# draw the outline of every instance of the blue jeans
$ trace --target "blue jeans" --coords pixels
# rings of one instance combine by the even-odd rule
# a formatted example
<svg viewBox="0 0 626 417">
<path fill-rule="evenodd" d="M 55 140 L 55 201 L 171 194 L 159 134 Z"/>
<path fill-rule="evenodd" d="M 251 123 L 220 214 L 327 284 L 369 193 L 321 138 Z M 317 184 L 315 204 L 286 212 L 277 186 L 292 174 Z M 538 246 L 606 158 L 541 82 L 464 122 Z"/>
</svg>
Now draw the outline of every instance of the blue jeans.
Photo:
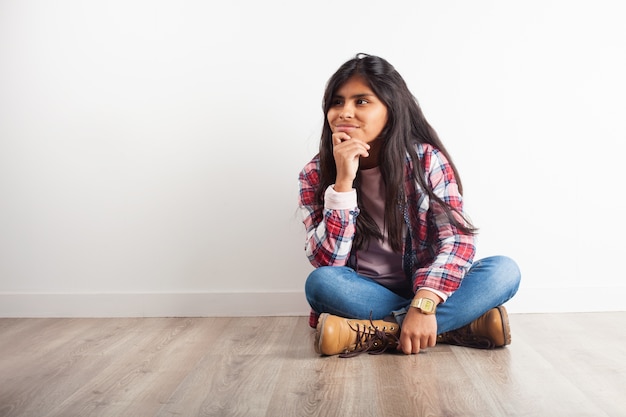
<svg viewBox="0 0 626 417">
<path fill-rule="evenodd" d="M 369 278 L 358 274 L 350 267 L 333 267 L 328 266 L 315 269 L 308 277 L 305 286 L 306 299 L 316 313 L 328 313 L 346 318 L 367 319 L 372 315 L 372 319 L 377 320 L 393 315 L 400 326 L 412 299 L 397 294 Z M 512 259 L 502 256 L 495 256 L 476 261 L 466 275 L 458 289 L 443 303 L 438 306 L 436 313 L 438 333 L 442 333 L 459 328 L 473 321 L 489 310 L 506 302 L 514 296 L 519 286 L 521 275 L 518 266 Z"/>
</svg>

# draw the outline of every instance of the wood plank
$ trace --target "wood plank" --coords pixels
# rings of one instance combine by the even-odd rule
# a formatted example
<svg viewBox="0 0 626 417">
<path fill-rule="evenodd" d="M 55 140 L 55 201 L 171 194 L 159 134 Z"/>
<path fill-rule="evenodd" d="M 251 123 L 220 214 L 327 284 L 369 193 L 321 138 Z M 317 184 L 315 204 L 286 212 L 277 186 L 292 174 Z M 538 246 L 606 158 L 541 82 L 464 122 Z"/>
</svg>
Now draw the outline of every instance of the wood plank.
<svg viewBox="0 0 626 417">
<path fill-rule="evenodd" d="M 46 328 L 36 327 L 40 330 L 23 339 L 18 343 L 29 346 L 18 352 L 10 350 L 11 354 L 3 355 L 0 400 L 2 415 L 43 415 L 49 411 L 51 405 L 60 403 L 77 390 L 106 364 L 118 358 L 115 354 L 107 356 L 98 353 L 112 344 L 124 347 L 126 338 L 118 336 L 128 334 L 126 325 L 132 322 L 104 322 L 86 319 L 43 319 L 37 324 L 45 324 Z M 110 335 L 119 330 L 117 336 Z"/>
<path fill-rule="evenodd" d="M 178 387 L 156 415 L 163 416 L 180 414 L 198 416 L 250 416 L 265 415 L 271 395 L 276 388 L 280 368 L 289 347 L 288 341 L 297 320 L 287 317 L 256 317 L 252 318 L 231 319 L 230 325 L 226 327 L 218 339 L 210 341 L 212 349 L 208 350 Z"/>
<path fill-rule="evenodd" d="M 429 348 L 418 355 L 406 356 L 397 356 L 394 366 L 390 368 L 388 380 L 394 381 L 393 376 L 396 376 L 395 389 L 398 390 L 396 397 L 387 410 L 400 416 L 468 416 L 481 414 L 484 407 L 480 397 L 474 396 L 466 389 L 470 385 L 469 377 L 460 365 L 450 346 L 438 345 L 433 348 Z"/>
<path fill-rule="evenodd" d="M 577 410 L 575 415 L 612 416 L 626 416 L 626 399 L 623 394 L 626 390 L 626 313 L 570 313 L 548 315 L 526 314 L 512 316 L 517 329 L 518 343 L 511 346 L 511 353 L 516 359 L 515 363 L 519 368 L 515 374 L 521 378 L 520 388 L 527 392 L 541 386 L 535 394 L 541 410 L 551 410 L 566 409 Z"/>
<path fill-rule="evenodd" d="M 220 332 L 230 319 L 209 319 L 201 320 L 189 318 L 179 319 L 143 319 L 141 327 L 133 330 L 133 337 L 124 343 L 125 352 L 114 351 L 110 354 L 118 359 L 113 361 L 97 375 L 47 415 L 48 417 L 77 416 L 153 416 L 163 403 L 167 402 L 172 392 L 191 371 L 199 359 L 210 346 L 206 342 L 218 337 Z"/>
</svg>

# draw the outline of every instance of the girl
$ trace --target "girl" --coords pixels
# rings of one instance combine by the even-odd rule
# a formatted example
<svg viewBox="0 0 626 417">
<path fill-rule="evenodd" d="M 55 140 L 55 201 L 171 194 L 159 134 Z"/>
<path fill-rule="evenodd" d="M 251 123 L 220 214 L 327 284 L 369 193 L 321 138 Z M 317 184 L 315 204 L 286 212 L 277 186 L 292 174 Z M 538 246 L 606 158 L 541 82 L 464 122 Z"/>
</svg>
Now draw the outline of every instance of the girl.
<svg viewBox="0 0 626 417">
<path fill-rule="evenodd" d="M 507 257 L 492 257 L 473 262 L 475 229 L 464 213 L 460 178 L 449 154 L 428 122 L 400 74 L 385 59 L 360 53 L 341 66 L 328 82 L 323 100 L 324 122 L 318 154 L 301 170 L 299 204 L 306 230 L 306 254 L 315 269 L 306 280 L 305 293 L 312 310 L 310 325 L 316 329 L 315 350 L 325 355 L 381 352 L 393 345 L 406 354 L 416 353 L 439 342 L 483 348 L 500 347 L 511 342 L 506 310 L 502 305 L 516 293 L 521 277 L 516 263 Z"/>
</svg>

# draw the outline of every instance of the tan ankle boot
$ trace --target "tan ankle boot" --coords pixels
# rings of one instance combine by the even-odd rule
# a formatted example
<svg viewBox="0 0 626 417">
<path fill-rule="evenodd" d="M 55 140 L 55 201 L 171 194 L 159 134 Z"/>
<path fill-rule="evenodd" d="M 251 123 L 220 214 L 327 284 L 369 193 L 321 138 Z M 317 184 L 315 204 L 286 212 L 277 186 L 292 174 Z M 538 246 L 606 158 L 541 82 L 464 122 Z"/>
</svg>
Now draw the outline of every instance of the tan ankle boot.
<svg viewBox="0 0 626 417">
<path fill-rule="evenodd" d="M 438 335 L 437 342 L 442 343 L 484 349 L 490 349 L 507 345 L 511 343 L 511 337 L 508 316 L 506 309 L 502 305 L 490 310 L 480 317 L 464 327 Z"/>
<path fill-rule="evenodd" d="M 334 355 L 339 354 L 343 357 L 354 356 L 363 352 L 374 353 L 381 353 L 390 347 L 395 347 L 398 341 L 399 327 L 396 322 L 348 319 L 324 313 L 320 315 L 317 327 L 314 347 L 317 353 L 324 355 Z"/>
</svg>

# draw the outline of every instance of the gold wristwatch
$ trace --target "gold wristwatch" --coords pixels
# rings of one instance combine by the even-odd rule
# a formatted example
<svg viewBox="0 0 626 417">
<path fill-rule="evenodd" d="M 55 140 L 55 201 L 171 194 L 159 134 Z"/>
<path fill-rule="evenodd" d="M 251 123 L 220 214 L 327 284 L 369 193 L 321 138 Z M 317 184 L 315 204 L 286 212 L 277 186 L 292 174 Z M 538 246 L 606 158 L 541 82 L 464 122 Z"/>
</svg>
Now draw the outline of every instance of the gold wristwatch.
<svg viewBox="0 0 626 417">
<path fill-rule="evenodd" d="M 418 298 L 412 300 L 410 306 L 418 309 L 421 313 L 429 315 L 435 313 L 436 309 L 436 303 L 432 299 L 426 298 Z"/>
</svg>

